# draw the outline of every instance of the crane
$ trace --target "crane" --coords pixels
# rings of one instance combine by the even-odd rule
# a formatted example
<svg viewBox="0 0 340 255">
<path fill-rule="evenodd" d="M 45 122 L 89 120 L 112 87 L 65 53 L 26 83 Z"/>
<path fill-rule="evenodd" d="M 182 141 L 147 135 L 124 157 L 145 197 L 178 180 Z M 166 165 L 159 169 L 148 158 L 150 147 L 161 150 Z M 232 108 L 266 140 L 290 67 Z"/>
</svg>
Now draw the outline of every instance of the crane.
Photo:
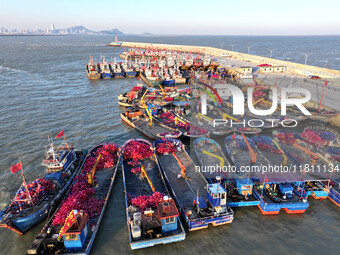
<svg viewBox="0 0 340 255">
<path fill-rule="evenodd" d="M 148 109 L 148 108 L 145 104 L 144 106 L 146 111 L 149 117 L 149 125 L 151 128 L 152 124 L 152 115 Z"/>
<path fill-rule="evenodd" d="M 94 165 L 90 171 L 87 175 L 88 179 L 88 183 L 91 185 L 93 185 L 93 178 L 98 164 L 102 156 L 102 154 L 100 153 Z"/>
<path fill-rule="evenodd" d="M 175 117 L 175 125 L 179 124 L 178 123 L 178 121 L 182 122 L 184 124 L 188 124 L 186 122 L 176 116 Z"/>
<path fill-rule="evenodd" d="M 220 160 L 220 167 L 223 168 L 224 164 L 224 158 L 220 156 L 218 156 L 214 154 L 204 150 L 203 153 L 211 156 L 216 158 Z"/>
<path fill-rule="evenodd" d="M 283 157 L 283 160 L 282 165 L 285 166 L 287 165 L 287 157 L 283 150 L 279 145 L 275 139 L 272 140 L 273 142 L 280 151 Z"/>
<path fill-rule="evenodd" d="M 159 86 L 160 87 L 164 97 L 166 96 L 164 95 L 166 95 L 164 90 L 162 86 L 161 85 L 160 83 Z"/>
<path fill-rule="evenodd" d="M 140 102 L 143 106 L 143 99 L 148 91 L 150 89 L 147 89 L 144 93 L 142 97 L 141 98 Z"/>
<path fill-rule="evenodd" d="M 185 179 L 189 179 L 186 175 L 186 168 L 181 161 L 177 156 L 175 152 L 172 153 L 172 154 L 174 158 L 175 158 L 179 165 L 181 169 L 181 177 Z"/>
<path fill-rule="evenodd" d="M 142 178 L 146 178 L 153 192 L 155 192 L 155 188 L 153 184 L 148 176 L 144 166 L 142 164 L 141 167 L 141 176 Z"/>
<path fill-rule="evenodd" d="M 312 156 L 311 161 L 311 165 L 315 165 L 315 164 L 319 157 L 319 155 L 313 152 L 308 149 L 303 147 L 296 142 L 292 145 L 295 147 L 301 150 L 307 154 L 307 155 Z"/>
<path fill-rule="evenodd" d="M 249 151 L 250 157 L 250 163 L 255 164 L 257 159 L 257 155 L 252 148 L 247 139 L 243 133 L 241 133 L 241 135 L 247 146 Z"/>
</svg>

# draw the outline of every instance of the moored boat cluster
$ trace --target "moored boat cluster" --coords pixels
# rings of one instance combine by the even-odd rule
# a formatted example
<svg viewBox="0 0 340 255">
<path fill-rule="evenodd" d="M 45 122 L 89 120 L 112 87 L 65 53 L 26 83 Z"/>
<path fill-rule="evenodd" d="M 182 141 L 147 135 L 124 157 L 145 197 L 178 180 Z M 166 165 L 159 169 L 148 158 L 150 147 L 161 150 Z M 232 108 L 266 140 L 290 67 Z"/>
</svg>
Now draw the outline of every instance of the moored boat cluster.
<svg viewBox="0 0 340 255">
<path fill-rule="evenodd" d="M 0 214 L 0 225 L 22 235 L 36 224 L 48 217 L 47 222 L 28 250 L 26 254 L 89 254 L 102 219 L 117 171 L 121 167 L 123 178 L 127 229 L 131 249 L 137 249 L 184 240 L 187 232 L 231 223 L 236 216 L 232 207 L 257 206 L 263 215 L 278 214 L 282 209 L 288 213 L 304 213 L 309 206 L 308 198 L 329 199 L 340 207 L 340 194 L 339 185 L 340 141 L 338 132 L 322 125 L 306 125 L 304 130 L 282 128 L 297 119 L 308 124 L 308 117 L 301 118 L 298 109 L 289 106 L 285 118 L 280 115 L 280 104 L 276 107 L 269 120 L 267 116 L 261 118 L 246 110 L 241 116 L 233 113 L 233 97 L 221 96 L 221 84 L 232 84 L 238 87 L 244 95 L 248 87 L 252 87 L 252 106 L 258 110 L 264 110 L 271 107 L 272 87 L 241 82 L 228 68 L 213 64 L 210 57 L 151 48 L 146 50 L 132 49 L 121 54 L 121 63 L 115 59 L 108 63 L 104 57 L 97 65 L 91 59 L 86 68 L 89 79 L 132 77 L 139 75 L 144 83 L 138 83 L 129 90 L 118 95 L 118 102 L 122 109 L 121 117 L 124 122 L 150 139 L 154 142 L 140 138 L 128 140 L 122 146 L 112 143 L 102 143 L 87 151 L 78 151 L 68 146 L 66 139 L 57 149 L 49 137 L 50 147 L 43 162 L 47 169 L 45 176 L 27 184 L 23 174 L 23 183 L 14 198 Z M 10 169 L 14 173 L 22 169 L 22 162 Z M 63 130 L 56 136 L 65 138 Z M 204 96 L 209 96 L 209 102 L 204 102 Z"/>
</svg>

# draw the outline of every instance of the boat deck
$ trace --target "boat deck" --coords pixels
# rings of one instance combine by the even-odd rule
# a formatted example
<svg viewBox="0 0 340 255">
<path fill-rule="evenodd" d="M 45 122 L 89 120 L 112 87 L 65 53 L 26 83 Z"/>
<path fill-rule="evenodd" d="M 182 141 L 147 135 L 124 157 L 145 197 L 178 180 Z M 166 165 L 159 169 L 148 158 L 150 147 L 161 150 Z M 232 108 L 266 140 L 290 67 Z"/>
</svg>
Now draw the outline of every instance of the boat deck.
<svg viewBox="0 0 340 255">
<path fill-rule="evenodd" d="M 136 129 L 139 129 L 149 137 L 155 139 L 159 137 L 160 137 L 160 133 L 170 133 L 174 131 L 170 128 L 169 127 L 160 125 L 158 122 L 153 121 L 151 127 L 149 124 L 149 120 L 144 119 L 140 119 L 132 122 L 135 125 Z"/>
<path fill-rule="evenodd" d="M 152 195 L 153 193 L 151 188 L 146 178 L 141 179 L 140 174 L 133 174 L 130 169 L 135 168 L 128 164 L 125 160 L 123 163 L 125 182 L 126 187 L 126 191 L 132 195 L 136 196 L 145 195 Z M 149 158 L 141 161 L 142 165 L 144 166 L 148 176 L 155 188 L 155 190 L 164 194 L 168 194 L 160 172 L 157 165 L 155 161 Z"/>
<path fill-rule="evenodd" d="M 270 164 L 269 162 L 257 148 L 253 147 L 252 148 L 257 155 L 256 163 L 251 165 L 250 160 L 250 155 L 248 149 L 244 150 L 239 147 L 237 140 L 230 140 L 225 142 L 226 146 L 228 147 L 229 151 L 228 153 L 231 153 L 233 159 L 234 157 L 235 161 L 236 162 L 234 162 L 237 167 L 246 166 L 255 166 L 253 167 L 267 166 Z M 256 175 L 256 171 L 250 171 L 250 175 Z"/>
<path fill-rule="evenodd" d="M 186 174 L 191 179 L 178 178 L 178 175 L 180 175 L 180 168 L 177 161 L 171 154 L 167 155 L 158 155 L 159 161 L 164 172 L 167 178 L 176 197 L 180 207 L 186 211 L 193 208 L 193 199 L 198 196 L 196 195 L 205 197 L 207 192 L 205 188 L 208 183 L 200 173 L 196 171 L 195 166 L 191 160 L 186 152 L 182 151 L 180 152 L 176 152 L 177 157 L 181 160 L 182 164 L 186 166 Z M 194 219 L 200 217 L 197 213 L 195 209 L 189 217 Z"/>
<path fill-rule="evenodd" d="M 259 194 L 262 196 L 262 200 L 268 203 L 294 203 L 292 202 L 298 203 L 302 201 L 298 199 L 300 198 L 300 196 L 293 192 L 293 197 L 289 199 L 283 199 L 282 196 L 278 190 L 276 190 L 281 200 L 281 202 L 276 201 L 271 197 L 268 194 L 264 189 L 262 193 L 262 189 L 257 185 L 254 185 L 255 188 L 258 194 Z"/>
<path fill-rule="evenodd" d="M 215 144 L 207 142 L 198 142 L 195 146 L 194 148 L 200 162 L 206 169 L 203 169 L 206 171 L 202 171 L 205 178 L 216 178 L 216 176 L 220 176 L 223 178 L 231 178 L 231 174 L 226 171 L 225 171 L 229 165 L 230 165 L 228 160 L 225 157 L 220 147 L 219 149 Z M 221 166 L 221 160 L 218 158 L 222 158 L 224 161 L 223 165 Z M 212 154 L 214 155 L 210 155 L 206 153 L 204 153 L 204 151 Z M 221 169 L 216 167 L 218 166 L 222 167 L 221 168 Z M 209 165 L 211 168 L 211 170 L 209 170 Z"/>
</svg>

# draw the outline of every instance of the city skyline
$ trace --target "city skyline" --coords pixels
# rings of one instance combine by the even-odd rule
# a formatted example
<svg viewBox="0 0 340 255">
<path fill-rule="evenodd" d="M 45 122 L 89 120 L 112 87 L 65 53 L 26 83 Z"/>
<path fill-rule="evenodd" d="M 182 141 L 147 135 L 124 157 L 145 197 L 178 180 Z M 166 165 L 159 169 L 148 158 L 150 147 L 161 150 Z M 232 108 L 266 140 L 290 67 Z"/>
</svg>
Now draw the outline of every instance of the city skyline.
<svg viewBox="0 0 340 255">
<path fill-rule="evenodd" d="M 133 0 L 122 3 L 117 1 L 101 1 L 98 11 L 94 8 L 94 2 L 86 0 L 82 1 L 77 0 L 71 1 L 62 0 L 54 2 L 40 0 L 30 1 L 19 0 L 14 3 L 0 0 L 1 5 L 0 16 L 0 26 L 10 30 L 16 29 L 21 30 L 28 29 L 32 30 L 45 29 L 53 23 L 59 29 L 82 25 L 92 31 L 108 30 L 116 28 L 127 34 L 133 34 L 150 33 L 160 35 L 290 35 L 340 35 L 340 20 L 336 11 L 340 9 L 340 2 L 333 0 L 318 1 L 314 0 L 302 0 L 298 1 L 288 0 L 279 3 L 267 0 L 230 2 L 221 0 L 217 0 L 209 2 L 196 0 L 180 1 L 176 0 L 168 2 L 150 0 L 142 2 Z"/>
</svg>

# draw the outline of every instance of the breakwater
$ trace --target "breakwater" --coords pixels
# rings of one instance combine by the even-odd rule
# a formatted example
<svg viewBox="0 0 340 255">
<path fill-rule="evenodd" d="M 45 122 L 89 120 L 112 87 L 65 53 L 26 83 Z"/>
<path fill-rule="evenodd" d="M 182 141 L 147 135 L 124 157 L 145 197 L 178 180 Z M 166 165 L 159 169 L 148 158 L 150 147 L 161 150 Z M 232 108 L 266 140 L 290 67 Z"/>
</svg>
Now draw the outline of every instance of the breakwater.
<svg viewBox="0 0 340 255">
<path fill-rule="evenodd" d="M 331 78 L 340 78 L 340 70 L 336 70 L 297 63 L 260 56 L 243 53 L 211 47 L 201 46 L 180 45 L 168 44 L 141 43 L 137 42 L 122 42 L 118 45 L 114 42 L 107 45 L 115 47 L 140 48 L 154 48 L 171 50 L 185 52 L 190 52 L 198 54 L 206 54 L 217 57 L 229 56 L 243 61 L 245 62 L 245 64 L 250 62 L 256 64 L 256 65 L 265 63 L 270 64 L 274 66 L 287 66 L 287 71 L 293 73 L 301 75 L 315 75 L 330 79 Z"/>
</svg>

